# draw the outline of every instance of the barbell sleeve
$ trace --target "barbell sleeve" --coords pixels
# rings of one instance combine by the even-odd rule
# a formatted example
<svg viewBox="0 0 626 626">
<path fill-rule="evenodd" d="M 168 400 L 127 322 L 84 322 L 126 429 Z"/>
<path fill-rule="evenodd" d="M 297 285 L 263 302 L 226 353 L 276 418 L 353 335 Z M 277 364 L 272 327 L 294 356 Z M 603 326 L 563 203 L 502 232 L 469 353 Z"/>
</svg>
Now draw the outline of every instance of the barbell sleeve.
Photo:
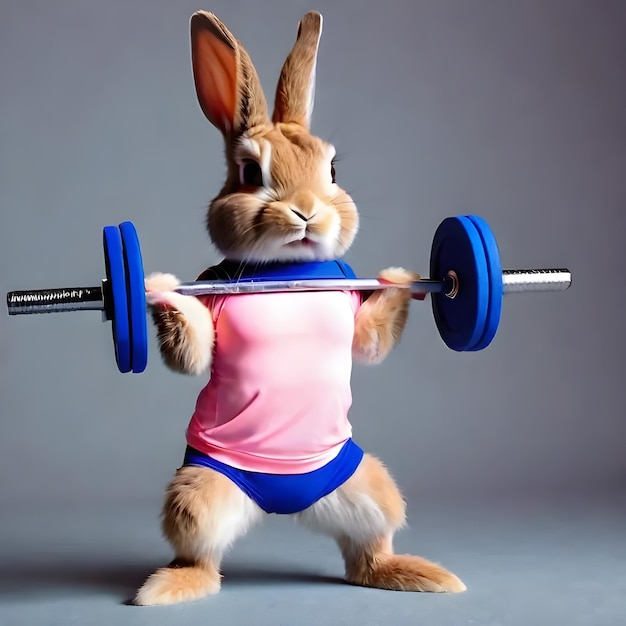
<svg viewBox="0 0 626 626">
<path fill-rule="evenodd" d="M 462 287 L 456 284 L 456 276 L 452 271 L 445 280 L 424 279 L 405 285 L 381 282 L 377 279 L 320 279 L 261 281 L 250 280 L 232 281 L 201 281 L 181 284 L 175 291 L 184 295 L 234 295 L 238 294 L 310 291 L 349 290 L 369 291 L 397 287 L 410 288 L 413 297 L 430 293 L 443 293 L 451 297 Z M 105 304 L 106 280 L 101 287 L 80 287 L 8 292 L 7 303 L 9 315 L 32 314 L 75 311 L 82 310 L 106 310 Z M 550 291 L 566 290 L 571 284 L 571 272 L 566 269 L 536 269 L 534 270 L 504 270 L 502 276 L 504 293 Z"/>
<path fill-rule="evenodd" d="M 567 268 L 562 269 L 511 270 L 503 270 L 503 293 L 528 292 L 553 291 L 562 291 L 566 290 L 571 286 L 572 280 L 571 272 Z"/>
</svg>

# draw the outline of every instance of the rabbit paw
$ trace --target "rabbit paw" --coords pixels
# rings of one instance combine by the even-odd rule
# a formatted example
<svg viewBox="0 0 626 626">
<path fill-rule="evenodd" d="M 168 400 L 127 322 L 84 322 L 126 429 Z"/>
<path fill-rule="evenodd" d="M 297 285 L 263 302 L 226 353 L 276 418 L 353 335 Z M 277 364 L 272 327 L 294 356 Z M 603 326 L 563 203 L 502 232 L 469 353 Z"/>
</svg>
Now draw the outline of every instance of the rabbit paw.
<svg viewBox="0 0 626 626">
<path fill-rule="evenodd" d="M 145 277 L 145 288 L 147 292 L 156 291 L 173 291 L 181 284 L 177 277 L 169 273 L 155 272 Z"/>
<path fill-rule="evenodd" d="M 174 291 L 180 284 L 178 278 L 172 274 L 155 272 L 145 278 L 146 301 L 148 305 L 154 308 L 167 309 L 176 309 L 176 295 Z"/>
<path fill-rule="evenodd" d="M 420 280 L 420 276 L 417 274 L 401 267 L 390 267 L 383 270 L 379 273 L 379 278 L 386 282 L 398 284 L 405 284 Z"/>
<path fill-rule="evenodd" d="M 414 272 L 405 269 L 401 267 L 390 267 L 381 271 L 378 277 L 382 282 L 395 284 L 404 285 L 420 280 L 420 275 Z M 410 292 L 406 289 L 405 297 L 410 298 Z M 422 294 L 424 295 L 416 296 L 418 299 L 423 300 L 426 294 Z"/>
</svg>

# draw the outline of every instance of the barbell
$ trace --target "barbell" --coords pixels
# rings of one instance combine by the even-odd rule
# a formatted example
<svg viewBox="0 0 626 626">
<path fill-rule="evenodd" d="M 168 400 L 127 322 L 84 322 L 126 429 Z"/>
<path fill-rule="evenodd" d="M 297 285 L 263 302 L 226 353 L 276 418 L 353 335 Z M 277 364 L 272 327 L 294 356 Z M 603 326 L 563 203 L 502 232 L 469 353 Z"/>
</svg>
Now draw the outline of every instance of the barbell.
<svg viewBox="0 0 626 626">
<path fill-rule="evenodd" d="M 426 294 L 431 294 L 433 314 L 439 334 L 448 347 L 456 351 L 477 351 L 486 348 L 492 341 L 497 331 L 501 315 L 503 294 L 508 292 L 551 291 L 566 290 L 571 284 L 571 273 L 566 269 L 502 270 L 499 251 L 494 235 L 484 218 L 474 215 L 448 217 L 437 227 L 431 248 L 430 263 L 430 278 L 416 281 L 401 287 L 410 289 L 413 298 L 423 299 Z M 127 221 L 117 226 L 104 226 L 103 241 L 106 277 L 98 287 L 82 287 L 8 292 L 7 297 L 8 313 L 13 315 L 88 310 L 102 310 L 104 320 L 111 321 L 117 366 L 122 373 L 145 371 L 148 358 L 148 337 L 143 264 L 137 231 L 132 223 Z M 371 291 L 399 286 L 376 279 L 342 278 L 331 277 L 296 279 L 286 277 L 279 272 L 235 280 L 198 281 L 179 285 L 175 291 L 185 295 L 232 295 L 258 293 L 342 290 Z"/>
</svg>

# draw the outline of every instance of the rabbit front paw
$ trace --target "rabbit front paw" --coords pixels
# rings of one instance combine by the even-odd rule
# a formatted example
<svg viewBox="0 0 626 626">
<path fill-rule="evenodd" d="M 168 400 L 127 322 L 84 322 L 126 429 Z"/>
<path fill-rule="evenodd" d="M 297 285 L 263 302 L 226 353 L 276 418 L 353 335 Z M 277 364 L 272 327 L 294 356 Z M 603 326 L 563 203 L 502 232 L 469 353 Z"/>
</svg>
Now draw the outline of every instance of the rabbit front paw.
<svg viewBox="0 0 626 626">
<path fill-rule="evenodd" d="M 389 284 L 408 285 L 416 281 L 420 280 L 420 275 L 414 272 L 405 269 L 401 267 L 390 267 L 381 271 L 378 277 L 381 282 Z M 387 297 L 397 298 L 409 300 L 411 296 L 410 290 L 404 288 L 400 289 L 390 289 L 384 290 Z M 425 294 L 416 297 L 421 300 L 425 298 Z"/>
<path fill-rule="evenodd" d="M 155 272 L 146 277 L 144 281 L 146 293 L 146 303 L 153 309 L 177 309 L 176 304 L 180 299 L 174 290 L 181 284 L 178 278 L 172 274 Z"/>
<path fill-rule="evenodd" d="M 420 280 L 420 275 L 414 272 L 412 272 L 401 267 L 390 267 L 383 270 L 379 274 L 379 278 L 385 282 L 397 284 L 407 284 L 415 281 Z"/>
<path fill-rule="evenodd" d="M 179 279 L 174 275 L 170 273 L 166 273 L 154 272 L 144 278 L 145 289 L 147 292 L 158 291 L 174 291 L 180 284 Z"/>
</svg>

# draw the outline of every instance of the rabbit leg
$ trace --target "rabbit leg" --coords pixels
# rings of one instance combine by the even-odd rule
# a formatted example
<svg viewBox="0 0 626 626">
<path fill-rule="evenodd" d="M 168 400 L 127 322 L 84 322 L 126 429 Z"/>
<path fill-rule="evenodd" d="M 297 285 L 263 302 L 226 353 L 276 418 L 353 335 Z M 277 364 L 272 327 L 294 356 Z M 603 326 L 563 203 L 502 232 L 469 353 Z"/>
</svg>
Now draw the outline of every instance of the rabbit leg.
<svg viewBox="0 0 626 626">
<path fill-rule="evenodd" d="M 441 566 L 418 556 L 394 554 L 392 544 L 393 533 L 405 523 L 405 504 L 397 486 L 383 464 L 373 456 L 366 454 L 354 475 L 341 487 L 296 516 L 301 523 L 315 531 L 330 535 L 337 541 L 345 562 L 347 581 L 357 585 L 400 591 L 461 592 L 467 588 L 458 577 Z"/>
<path fill-rule="evenodd" d="M 165 536 L 175 550 L 176 558 L 167 566 L 159 569 L 150 576 L 136 594 L 134 605 L 162 605 L 196 600 L 219 591 L 221 584 L 220 566 L 223 555 L 237 537 L 241 536 L 263 516 L 262 510 L 227 477 L 209 468 L 187 466 L 179 469 L 167 489 L 163 511 L 162 527 Z"/>
</svg>

